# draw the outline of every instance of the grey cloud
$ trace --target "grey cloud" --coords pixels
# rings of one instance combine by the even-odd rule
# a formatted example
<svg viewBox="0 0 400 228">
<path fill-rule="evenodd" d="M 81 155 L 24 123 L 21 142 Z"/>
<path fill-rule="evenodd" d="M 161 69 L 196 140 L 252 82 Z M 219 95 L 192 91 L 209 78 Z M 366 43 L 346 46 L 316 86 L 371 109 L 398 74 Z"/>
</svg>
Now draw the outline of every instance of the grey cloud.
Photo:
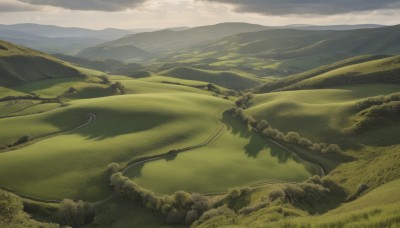
<svg viewBox="0 0 400 228">
<path fill-rule="evenodd" d="M 253 12 L 268 15 L 278 15 L 301 14 L 330 15 L 364 11 L 368 11 L 384 9 L 400 9 L 400 4 L 399 0 L 248 0 L 244 1 L 240 0 L 203 0 L 203 1 L 223 3 L 231 4 L 235 6 L 235 10 L 239 12 Z"/>
<path fill-rule="evenodd" d="M 32 11 L 36 11 L 40 10 L 38 7 L 27 4 L 26 4 L 19 2 L 13 2 L 9 1 L 11 2 L 0 2 L 0 13 L 11 12 L 15 12 Z"/>
<path fill-rule="evenodd" d="M 41 5 L 54 6 L 74 10 L 83 10 L 104 11 L 119 11 L 124 10 L 130 8 L 134 8 L 142 3 L 148 0 L 20 0 L 18 1 L 28 3 L 34 5 Z"/>
</svg>

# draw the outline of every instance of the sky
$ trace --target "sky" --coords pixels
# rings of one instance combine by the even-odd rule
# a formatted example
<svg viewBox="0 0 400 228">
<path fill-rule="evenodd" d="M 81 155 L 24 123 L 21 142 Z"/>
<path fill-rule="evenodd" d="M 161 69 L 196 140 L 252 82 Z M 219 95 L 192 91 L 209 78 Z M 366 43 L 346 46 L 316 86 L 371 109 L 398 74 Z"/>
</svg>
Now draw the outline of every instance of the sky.
<svg viewBox="0 0 400 228">
<path fill-rule="evenodd" d="M 400 0 L 0 0 L 0 24 L 32 23 L 47 24 L 69 27 L 79 27 L 96 29 L 111 28 L 131 29 L 138 28 L 166 28 L 184 26 L 190 27 L 227 22 L 243 22 L 273 26 L 293 24 L 312 24 L 319 25 L 342 24 L 382 24 L 389 25 L 400 24 Z"/>
</svg>

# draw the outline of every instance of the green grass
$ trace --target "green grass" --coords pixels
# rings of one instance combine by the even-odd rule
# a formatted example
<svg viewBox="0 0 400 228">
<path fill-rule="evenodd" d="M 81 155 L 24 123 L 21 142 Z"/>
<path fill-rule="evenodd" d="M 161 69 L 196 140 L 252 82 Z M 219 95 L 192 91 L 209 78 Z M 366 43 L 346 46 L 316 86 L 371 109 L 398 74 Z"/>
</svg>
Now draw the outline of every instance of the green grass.
<svg viewBox="0 0 400 228">
<path fill-rule="evenodd" d="M 317 172 L 311 164 L 304 164 L 295 157 L 293 155 L 251 131 L 242 123 L 230 116 L 230 114 L 225 114 L 223 120 L 225 125 L 225 129 L 220 137 L 210 144 L 200 148 L 178 154 L 167 159 L 162 159 L 135 166 L 128 170 L 126 175 L 133 177 L 133 180 L 144 187 L 160 194 L 171 194 L 179 190 L 204 193 L 219 192 L 224 192 L 233 187 L 238 186 L 257 184 L 265 182 L 302 182 Z"/>
<path fill-rule="evenodd" d="M 257 79 L 246 74 L 242 74 L 231 72 L 224 72 L 205 70 L 201 70 L 192 68 L 184 67 L 178 67 L 176 68 L 170 69 L 166 71 L 160 72 L 158 74 L 182 79 L 199 81 L 203 81 L 215 84 L 224 87 L 232 89 L 247 89 L 255 86 L 261 83 Z"/>
<path fill-rule="evenodd" d="M 115 197 L 96 207 L 96 216 L 95 220 L 92 225 L 84 226 L 88 228 L 95 227 L 105 228 L 138 227 L 171 227 L 166 224 L 164 217 L 161 213 L 154 211 L 148 209 L 141 205 L 136 204 L 136 203 Z"/>
<path fill-rule="evenodd" d="M 392 93 L 400 90 L 400 86 L 396 85 L 374 84 L 376 85 L 363 85 L 342 87 L 329 89 L 307 90 L 278 92 L 256 95 L 255 96 L 250 107 L 246 112 L 259 120 L 264 119 L 270 122 L 272 126 L 285 132 L 292 131 L 298 132 L 303 136 L 307 137 L 315 141 L 318 141 L 348 145 L 354 145 L 358 143 L 371 144 L 375 146 L 374 141 L 370 141 L 374 136 L 378 132 L 382 133 L 385 129 L 392 132 L 397 130 L 388 128 L 377 130 L 372 129 L 368 134 L 362 135 L 354 136 L 357 140 L 342 133 L 343 129 L 351 124 L 351 117 L 355 114 L 354 105 L 359 101 L 371 96 L 384 95 Z M 390 137 L 393 140 L 386 143 L 393 143 L 394 138 Z"/>
<path fill-rule="evenodd" d="M 4 47 L 0 49 L 0 85 L 5 86 L 14 86 L 36 81 L 50 78 L 73 77 L 84 76 L 81 72 L 74 68 L 69 64 L 40 52 L 35 51 L 31 49 L 26 48 L 2 41 L 0 41 L 0 46 Z"/>
<path fill-rule="evenodd" d="M 139 157 L 169 152 L 172 149 L 187 146 L 203 141 L 215 130 L 215 112 L 219 109 L 229 106 L 229 102 L 218 98 L 190 93 L 166 94 L 131 95 L 71 101 L 71 106 L 39 114 L 0 120 L 1 124 L 0 134 L 2 142 L 9 141 L 27 134 L 34 136 L 56 131 L 67 128 L 72 128 L 87 121 L 86 113 L 94 113 L 98 117 L 94 123 L 82 129 L 43 140 L 17 150 L 0 154 L 0 185 L 14 190 L 20 193 L 48 199 L 56 199 L 69 198 L 89 200 L 98 200 L 107 196 L 110 192 L 104 171 L 109 163 L 117 162 L 123 165 Z"/>
</svg>

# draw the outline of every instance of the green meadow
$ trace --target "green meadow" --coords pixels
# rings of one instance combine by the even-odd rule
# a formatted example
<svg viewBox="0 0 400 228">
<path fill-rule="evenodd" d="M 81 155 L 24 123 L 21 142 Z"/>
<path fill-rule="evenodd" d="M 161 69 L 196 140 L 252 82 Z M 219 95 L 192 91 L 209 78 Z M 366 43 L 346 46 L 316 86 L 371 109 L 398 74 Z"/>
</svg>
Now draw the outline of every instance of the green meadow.
<svg viewBox="0 0 400 228">
<path fill-rule="evenodd" d="M 170 155 L 161 159 L 135 165 L 125 171 L 125 175 L 129 176 L 137 183 L 160 194 L 171 194 L 179 190 L 191 192 L 210 193 L 226 192 L 228 188 L 232 188 L 237 186 L 254 185 L 271 182 L 300 182 L 317 173 L 318 169 L 311 164 L 303 161 L 299 159 L 294 155 L 260 136 L 248 129 L 246 125 L 236 120 L 228 114 L 224 114 L 222 119 L 224 128 L 220 136 L 209 144 L 203 147 L 174 155 Z"/>
</svg>

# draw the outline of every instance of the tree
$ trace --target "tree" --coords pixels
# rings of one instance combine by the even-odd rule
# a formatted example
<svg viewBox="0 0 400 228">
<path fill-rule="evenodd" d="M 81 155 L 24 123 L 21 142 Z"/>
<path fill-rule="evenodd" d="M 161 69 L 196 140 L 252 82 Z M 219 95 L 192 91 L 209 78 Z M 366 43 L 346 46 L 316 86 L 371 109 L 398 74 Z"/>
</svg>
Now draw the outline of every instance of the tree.
<svg viewBox="0 0 400 228">
<path fill-rule="evenodd" d="M 120 168 L 120 167 L 118 163 L 112 163 L 108 165 L 107 169 L 107 173 L 111 175 L 118 172 Z"/>
<path fill-rule="evenodd" d="M 121 95 L 125 94 L 126 90 L 125 92 L 125 87 L 123 86 L 121 82 L 116 82 L 110 86 L 117 92 L 119 91 Z"/>
<path fill-rule="evenodd" d="M 101 83 L 104 84 L 111 84 L 111 82 L 108 77 L 107 75 L 102 75 L 98 77 L 101 79 Z"/>
</svg>

